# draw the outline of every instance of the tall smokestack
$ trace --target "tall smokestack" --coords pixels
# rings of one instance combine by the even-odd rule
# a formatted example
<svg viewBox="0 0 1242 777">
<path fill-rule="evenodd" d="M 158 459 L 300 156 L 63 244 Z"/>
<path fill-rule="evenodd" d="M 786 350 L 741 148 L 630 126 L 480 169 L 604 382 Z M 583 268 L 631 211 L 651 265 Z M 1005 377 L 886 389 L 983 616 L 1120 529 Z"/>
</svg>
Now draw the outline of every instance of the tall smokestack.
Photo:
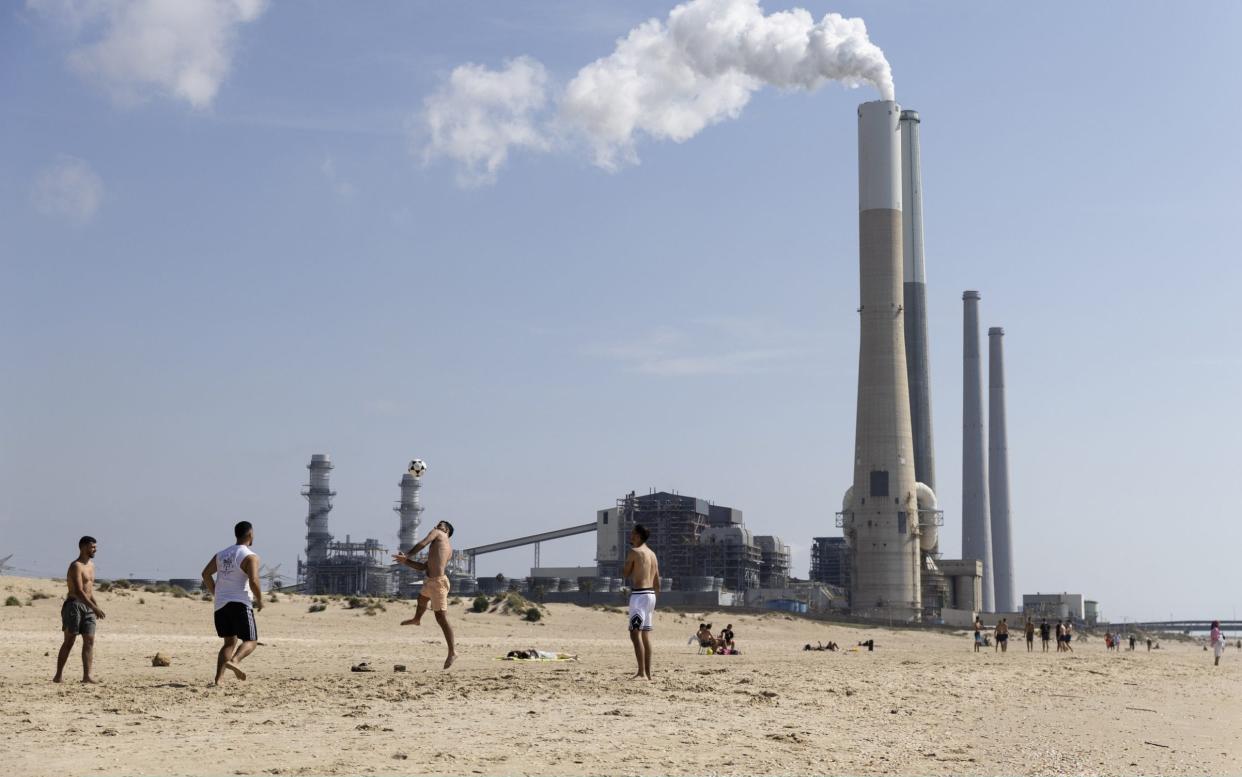
<svg viewBox="0 0 1242 777">
<path fill-rule="evenodd" d="M 982 595 L 984 612 L 995 612 L 994 597 L 992 540 L 989 513 L 989 499 L 982 405 L 982 377 L 979 340 L 978 305 L 980 298 L 979 292 L 968 290 L 963 293 L 964 311 L 963 435 L 962 502 L 962 554 L 965 558 L 983 561 Z"/>
<path fill-rule="evenodd" d="M 935 471 L 930 399 L 922 199 L 920 144 L 919 134 L 920 118 L 915 110 L 903 110 L 901 114 L 903 250 L 904 284 L 903 292 L 907 371 L 909 383 L 915 474 L 917 480 L 935 490 Z"/>
<path fill-rule="evenodd" d="M 421 479 L 415 474 L 407 471 L 402 477 L 400 484 L 400 501 L 394 509 L 399 514 L 398 548 L 401 552 L 407 552 L 417 543 L 417 532 L 423 510 L 420 500 Z M 412 596 L 416 576 L 411 568 L 402 565 L 398 571 L 398 591 L 403 596 Z"/>
<path fill-rule="evenodd" d="M 900 107 L 892 100 L 863 103 L 858 109 L 859 131 L 860 340 L 854 481 L 844 506 L 842 524 L 851 547 L 851 606 L 855 611 L 916 621 L 921 615 L 919 531 L 903 320 L 902 256 L 902 202 L 900 136 Z"/>
<path fill-rule="evenodd" d="M 309 466 L 309 482 L 302 494 L 308 499 L 307 536 L 306 555 L 308 563 L 322 562 L 327 557 L 327 545 L 332 539 L 329 529 L 328 516 L 333 507 L 332 500 L 336 493 L 330 490 L 329 481 L 329 474 L 333 467 L 328 454 L 313 454 Z"/>
<path fill-rule="evenodd" d="M 1003 353 L 1004 328 L 994 327 L 988 330 L 989 340 L 989 456 L 988 465 L 995 594 L 997 612 L 1017 612 L 1013 562 L 1005 401 Z"/>
</svg>

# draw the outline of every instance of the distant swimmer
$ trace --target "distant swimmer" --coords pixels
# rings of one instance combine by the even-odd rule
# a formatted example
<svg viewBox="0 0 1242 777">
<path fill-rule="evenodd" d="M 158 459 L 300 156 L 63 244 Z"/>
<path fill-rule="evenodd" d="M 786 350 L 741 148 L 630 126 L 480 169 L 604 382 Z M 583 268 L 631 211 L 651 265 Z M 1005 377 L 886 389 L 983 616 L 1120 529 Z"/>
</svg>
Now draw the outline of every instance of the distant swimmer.
<svg viewBox="0 0 1242 777">
<path fill-rule="evenodd" d="M 446 639 L 448 653 L 442 669 L 448 670 L 456 660 L 454 633 L 447 617 L 450 582 L 446 571 L 452 555 L 451 538 L 454 532 L 452 524 L 447 521 L 440 521 L 425 537 L 405 553 L 397 553 L 392 557 L 398 562 L 426 574 L 417 601 L 417 608 L 414 617 L 401 622 L 401 625 L 421 625 L 421 620 L 427 609 L 431 609 Z M 428 551 L 426 563 L 416 561 L 415 556 L 426 547 Z"/>
<path fill-rule="evenodd" d="M 660 577 L 657 557 L 647 544 L 649 530 L 641 524 L 635 524 L 630 535 L 631 548 L 624 563 L 622 575 L 630 581 L 631 587 L 628 612 L 629 622 L 629 631 L 637 663 L 637 670 L 632 679 L 652 679 L 651 665 L 652 655 L 649 634 L 652 630 L 656 598 L 660 590 Z M 711 636 L 709 626 L 707 637 Z"/>
<path fill-rule="evenodd" d="M 63 640 L 58 656 L 56 673 L 52 682 L 62 683 L 63 670 L 78 635 L 82 636 L 83 683 L 97 683 L 92 674 L 93 650 L 97 619 L 103 619 L 105 614 L 95 601 L 94 594 L 95 568 L 93 560 L 97 550 L 97 541 L 92 536 L 82 536 L 78 544 L 79 555 L 69 566 L 66 577 L 68 593 L 61 609 Z"/>
<path fill-rule="evenodd" d="M 258 635 L 254 612 L 263 608 L 262 592 L 259 581 L 260 557 L 251 550 L 254 540 L 253 525 L 247 521 L 240 521 L 234 527 L 236 542 L 215 554 L 201 572 L 205 590 L 213 595 L 215 627 L 218 635 L 225 641 L 218 654 L 216 673 L 211 687 L 219 686 L 226 670 L 230 671 L 240 680 L 247 680 L 247 675 L 239 664 L 258 647 Z"/>
</svg>

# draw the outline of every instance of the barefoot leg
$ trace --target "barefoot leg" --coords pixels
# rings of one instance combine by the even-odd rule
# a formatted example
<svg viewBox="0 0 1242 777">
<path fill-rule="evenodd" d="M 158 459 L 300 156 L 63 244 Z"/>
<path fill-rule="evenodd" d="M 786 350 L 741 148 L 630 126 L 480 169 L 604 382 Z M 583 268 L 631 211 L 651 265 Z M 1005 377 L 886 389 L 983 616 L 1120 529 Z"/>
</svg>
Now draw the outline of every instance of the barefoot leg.
<svg viewBox="0 0 1242 777">
<path fill-rule="evenodd" d="M 445 662 L 443 666 L 445 670 L 449 669 L 456 659 L 454 635 L 450 624 L 447 617 L 447 613 L 443 611 L 436 611 L 434 615 L 443 632 L 448 648 L 448 654 Z"/>
<path fill-rule="evenodd" d="M 76 640 L 77 635 L 65 629 L 62 645 L 60 648 L 57 661 L 57 670 L 52 682 L 58 683 L 62 682 L 63 670 Z"/>
<path fill-rule="evenodd" d="M 630 635 L 634 650 L 637 664 L 637 671 L 632 679 L 640 679 L 644 677 L 644 646 L 638 629 L 631 628 Z"/>
<path fill-rule="evenodd" d="M 647 680 L 652 680 L 651 664 L 652 660 L 652 652 L 650 644 L 648 631 L 641 631 L 641 640 L 643 648 L 643 669 Z"/>
<path fill-rule="evenodd" d="M 232 636 L 224 637 L 224 643 L 218 654 L 217 667 L 213 685 L 219 685 L 223 678 L 227 663 L 229 662 L 233 654 L 237 649 L 237 638 Z"/>
<path fill-rule="evenodd" d="M 421 620 L 427 608 L 429 601 L 427 597 L 419 596 L 417 602 L 416 612 L 413 618 L 401 622 L 401 625 L 421 625 Z"/>
<path fill-rule="evenodd" d="M 82 634 L 82 652 L 83 674 L 82 682 L 87 683 L 92 683 L 96 682 L 92 674 L 93 658 L 94 634 Z"/>
</svg>

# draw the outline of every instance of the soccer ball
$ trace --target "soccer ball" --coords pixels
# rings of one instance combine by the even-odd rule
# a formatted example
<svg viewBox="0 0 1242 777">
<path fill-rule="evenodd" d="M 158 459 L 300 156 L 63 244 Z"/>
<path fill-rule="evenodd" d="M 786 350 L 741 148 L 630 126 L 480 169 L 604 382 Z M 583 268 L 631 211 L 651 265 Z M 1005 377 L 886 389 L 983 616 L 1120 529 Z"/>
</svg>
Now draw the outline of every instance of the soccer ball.
<svg viewBox="0 0 1242 777">
<path fill-rule="evenodd" d="M 420 477 L 427 469 L 426 463 L 420 459 L 412 459 L 409 465 L 408 472 L 416 477 Z"/>
</svg>

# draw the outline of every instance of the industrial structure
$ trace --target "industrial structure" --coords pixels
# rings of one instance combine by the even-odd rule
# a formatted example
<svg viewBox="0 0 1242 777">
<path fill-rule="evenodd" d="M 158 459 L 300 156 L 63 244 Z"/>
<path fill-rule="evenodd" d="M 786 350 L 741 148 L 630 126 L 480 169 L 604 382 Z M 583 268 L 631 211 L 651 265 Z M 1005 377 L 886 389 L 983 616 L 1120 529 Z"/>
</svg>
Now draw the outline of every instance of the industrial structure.
<svg viewBox="0 0 1242 777">
<path fill-rule="evenodd" d="M 354 543 L 348 535 L 344 542 L 333 541 L 328 520 L 336 493 L 330 489 L 329 475 L 333 467 L 328 454 L 313 454 L 309 466 L 309 482 L 301 493 L 308 500 L 306 559 L 298 561 L 298 581 L 301 591 L 309 594 L 388 595 L 393 592 L 393 569 L 388 561 L 388 551 L 376 538 Z"/>
<path fill-rule="evenodd" d="M 597 568 L 600 576 L 619 579 L 629 545 L 629 534 L 635 524 L 642 524 L 650 530 L 649 545 L 660 560 L 661 578 L 674 581 L 672 588 L 687 590 L 707 590 L 725 587 L 734 591 L 783 587 L 789 579 L 789 547 L 778 537 L 767 535 L 755 536 L 745 527 L 741 510 L 714 504 L 698 498 L 661 491 L 640 495 L 631 492 L 617 500 L 616 506 L 597 511 Z"/>
<path fill-rule="evenodd" d="M 403 475 L 399 485 L 401 498 L 393 510 L 399 514 L 398 541 L 398 549 L 405 553 L 417 543 L 417 535 L 423 509 L 420 498 L 421 472 L 407 471 Z M 418 577 L 413 569 L 403 565 L 396 568 L 396 584 L 399 595 L 406 597 L 415 596 L 419 590 Z"/>
<path fill-rule="evenodd" d="M 809 580 L 842 588 L 849 588 L 849 547 L 844 537 L 814 537 L 811 549 L 811 562 Z"/>
<path fill-rule="evenodd" d="M 992 549 L 994 569 L 993 579 L 996 612 L 1011 612 L 1017 603 L 1013 559 L 1011 517 L 1003 355 L 1003 327 L 993 327 L 988 330 L 989 340 L 989 371 L 988 468 Z"/>
<path fill-rule="evenodd" d="M 962 553 L 965 558 L 982 560 L 982 610 L 995 613 L 993 548 L 991 531 L 985 436 L 982 400 L 982 372 L 979 337 L 979 320 L 978 311 L 980 296 L 978 291 L 966 290 L 962 296 L 964 307 L 963 346 L 962 539 Z"/>
</svg>

